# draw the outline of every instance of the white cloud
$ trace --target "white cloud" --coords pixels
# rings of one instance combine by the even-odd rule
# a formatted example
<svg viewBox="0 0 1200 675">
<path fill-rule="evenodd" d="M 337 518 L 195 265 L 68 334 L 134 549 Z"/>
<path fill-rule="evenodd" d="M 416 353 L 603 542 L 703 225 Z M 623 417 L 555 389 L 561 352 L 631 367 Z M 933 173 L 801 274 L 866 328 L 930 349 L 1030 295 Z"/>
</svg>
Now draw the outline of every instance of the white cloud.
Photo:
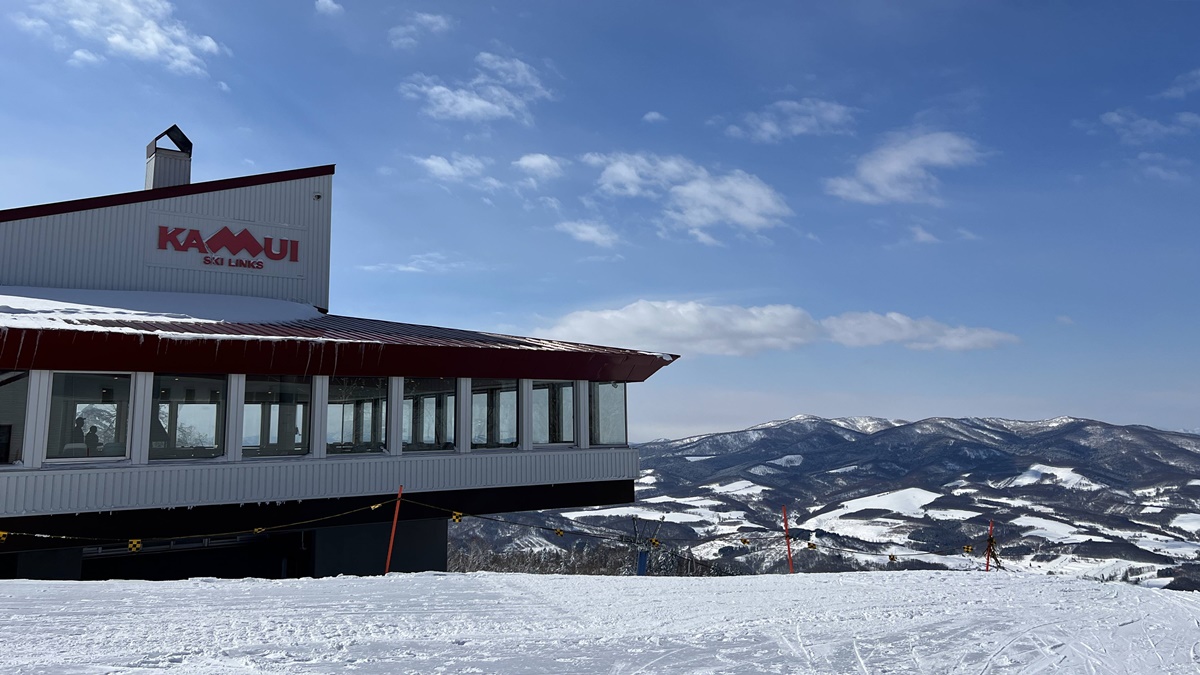
<svg viewBox="0 0 1200 675">
<path fill-rule="evenodd" d="M 1191 166 L 1191 161 L 1183 158 L 1174 158 L 1161 153 L 1153 152 L 1140 152 L 1135 159 L 1130 162 L 1137 171 L 1144 176 L 1155 179 L 1178 183 L 1190 182 L 1191 176 L 1184 171 Z"/>
<path fill-rule="evenodd" d="M 414 13 L 406 23 L 400 24 L 389 29 L 388 38 L 391 45 L 398 49 L 410 49 L 416 47 L 419 43 L 420 39 L 426 35 L 438 35 L 449 31 L 454 25 L 454 21 L 451 17 L 444 15 L 421 13 Z"/>
<path fill-rule="evenodd" d="M 953 351 L 988 349 L 1019 341 L 1016 336 L 992 329 L 948 325 L 929 318 L 915 319 L 899 313 L 852 312 L 824 319 L 820 322 L 827 332 L 829 340 L 849 347 L 863 347 L 894 343 L 902 344 L 910 349 L 925 350 L 943 349 Z"/>
<path fill-rule="evenodd" d="M 968 241 L 977 241 L 981 239 L 981 237 L 975 233 L 965 228 L 960 227 L 956 229 L 959 238 Z"/>
<path fill-rule="evenodd" d="M 582 156 L 582 161 L 590 166 L 603 168 L 598 181 L 600 191 L 611 196 L 638 197 L 656 197 L 669 186 L 699 177 L 706 173 L 701 167 L 680 156 L 661 157 L 650 153 L 614 153 L 610 154 L 590 153 Z"/>
<path fill-rule="evenodd" d="M 84 66 L 97 64 L 105 60 L 104 58 L 84 49 L 78 49 L 73 52 L 71 57 L 66 63 L 75 66 Z"/>
<path fill-rule="evenodd" d="M 705 243 L 716 243 L 701 230 L 716 224 L 732 224 L 753 232 L 778 225 L 781 218 L 793 213 L 780 195 L 758 177 L 740 170 L 721 176 L 703 175 L 683 184 L 671 187 L 666 215 Z"/>
<path fill-rule="evenodd" d="M 1171 87 L 1158 94 L 1157 97 L 1162 98 L 1180 99 L 1184 98 L 1189 94 L 1200 89 L 1200 69 L 1197 69 L 1176 77 Z"/>
<path fill-rule="evenodd" d="M 45 0 L 31 7 L 39 16 L 14 15 L 13 20 L 22 30 L 49 39 L 56 49 L 68 49 L 68 40 L 62 34 L 68 31 L 77 39 L 103 46 L 109 56 L 130 58 L 141 61 L 161 63 L 174 73 L 203 76 L 208 74 L 202 55 L 216 55 L 227 51 L 210 36 L 197 34 L 173 16 L 174 6 L 165 0 Z M 72 64 L 95 62 L 80 54 L 90 54 L 99 60 L 99 56 L 86 49 L 77 49 L 72 54 Z"/>
<path fill-rule="evenodd" d="M 610 255 L 599 255 L 589 256 L 579 259 L 579 262 L 590 263 L 617 263 L 625 260 L 624 256 L 620 254 L 614 254 Z"/>
<path fill-rule="evenodd" d="M 791 305 L 773 305 L 754 307 L 709 305 L 693 302 L 639 300 L 620 309 L 578 311 L 564 316 L 551 327 L 537 330 L 537 334 L 556 339 L 572 340 L 683 354 L 705 354 L 739 356 L 774 350 L 788 350 L 819 342 L 831 342 L 849 347 L 865 347 L 900 343 L 909 349 L 958 351 L 993 348 L 1020 341 L 1016 336 L 992 329 L 948 325 L 929 318 L 916 319 L 897 313 L 854 312 L 817 320 L 802 309 Z"/>
<path fill-rule="evenodd" d="M 654 123 L 659 123 L 668 121 L 668 118 L 664 115 L 656 111 L 649 111 L 642 118 L 643 122 Z"/>
<path fill-rule="evenodd" d="M 1068 315 L 1060 315 L 1055 318 L 1058 324 L 1068 326 L 1075 325 L 1073 318 Z"/>
<path fill-rule="evenodd" d="M 539 153 L 525 155 L 512 163 L 513 166 L 528 174 L 533 178 L 543 180 L 550 180 L 562 176 L 566 160 Z"/>
<path fill-rule="evenodd" d="M 616 245 L 620 240 L 619 236 L 606 224 L 600 222 L 578 221 L 567 221 L 555 224 L 555 229 L 566 234 L 579 241 L 592 244 L 604 248 L 610 248 Z"/>
<path fill-rule="evenodd" d="M 912 241 L 916 243 L 940 243 L 941 240 L 920 226 L 910 226 L 910 230 L 912 237 Z"/>
<path fill-rule="evenodd" d="M 46 20 L 35 17 L 31 17 L 23 13 L 19 12 L 10 15 L 10 20 L 22 31 L 38 37 L 49 38 L 53 33 L 51 26 Z"/>
<path fill-rule="evenodd" d="M 453 153 L 450 158 L 434 155 L 424 158 L 412 156 L 411 158 L 414 162 L 421 166 L 435 179 L 450 182 L 460 182 L 466 179 L 482 175 L 490 161 L 489 159 L 468 155 Z"/>
<path fill-rule="evenodd" d="M 220 91 L 227 93 L 231 92 L 231 89 L 227 83 L 223 81 L 218 81 L 217 86 Z"/>
<path fill-rule="evenodd" d="M 1189 177 L 1178 171 L 1155 165 L 1143 166 L 1141 170 L 1144 176 L 1172 182 L 1187 182 Z"/>
<path fill-rule="evenodd" d="M 344 7 L 333 0 L 315 0 L 315 9 L 318 13 L 330 16 L 334 16 L 342 14 L 344 11 Z"/>
<path fill-rule="evenodd" d="M 936 194 L 939 182 L 929 169 L 934 168 L 952 168 L 974 164 L 980 161 L 982 154 L 974 141 L 962 135 L 950 132 L 931 132 L 918 134 L 898 134 L 891 137 L 879 147 L 859 159 L 854 175 L 827 179 L 825 183 L 825 192 L 846 200 L 872 204 L 881 204 L 894 202 L 940 204 Z"/>
<path fill-rule="evenodd" d="M 1157 141 L 1170 136 L 1190 134 L 1194 130 L 1200 127 L 1200 115 L 1189 112 L 1177 113 L 1172 122 L 1164 122 L 1144 117 L 1129 109 L 1120 109 L 1105 113 L 1100 116 L 1100 121 L 1115 132 L 1123 143 L 1137 145 Z"/>
<path fill-rule="evenodd" d="M 436 252 L 412 255 L 406 263 L 383 263 L 371 265 L 361 265 L 357 268 L 369 272 L 439 273 L 443 273 L 465 269 L 469 266 L 463 262 L 449 260 L 446 255 Z"/>
<path fill-rule="evenodd" d="M 736 138 L 748 138 L 753 141 L 763 143 L 775 143 L 785 139 L 801 135 L 820 135 L 848 133 L 853 123 L 853 109 L 835 102 L 809 98 L 798 101 L 784 100 L 768 105 L 762 111 L 744 114 L 742 126 L 731 125 L 726 128 L 726 134 Z"/>
<path fill-rule="evenodd" d="M 408 81 L 400 86 L 400 92 L 409 99 L 426 101 L 422 112 L 433 119 L 483 122 L 502 119 L 514 119 L 527 125 L 533 123 L 529 108 L 536 101 L 550 98 L 551 94 L 543 85 L 536 69 L 519 59 L 502 57 L 483 51 L 474 58 L 478 68 L 473 79 L 455 86 L 447 86 L 437 78 L 418 73 L 410 77 Z"/>
<path fill-rule="evenodd" d="M 663 201 L 663 225 L 685 230 L 700 242 L 711 245 L 720 243 L 705 229 L 719 225 L 731 225 L 753 232 L 779 225 L 782 217 L 793 214 L 781 195 L 758 177 L 740 170 L 721 175 L 711 175 L 708 170 L 681 156 L 660 156 L 650 153 L 588 153 L 581 158 L 584 164 L 602 169 L 596 185 L 600 193 L 615 197 L 637 197 Z"/>
</svg>

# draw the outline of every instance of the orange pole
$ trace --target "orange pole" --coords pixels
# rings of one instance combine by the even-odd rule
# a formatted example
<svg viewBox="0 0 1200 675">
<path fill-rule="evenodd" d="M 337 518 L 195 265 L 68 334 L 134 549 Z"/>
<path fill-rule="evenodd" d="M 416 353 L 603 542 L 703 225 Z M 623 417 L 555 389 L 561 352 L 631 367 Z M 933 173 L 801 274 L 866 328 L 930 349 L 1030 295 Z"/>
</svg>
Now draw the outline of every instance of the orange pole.
<svg viewBox="0 0 1200 675">
<path fill-rule="evenodd" d="M 402 494 L 403 486 L 400 485 L 398 491 L 388 548 L 385 569 L 385 575 L 390 572 L 391 566 L 391 560 L 398 520 L 398 516 Z"/>
<path fill-rule="evenodd" d="M 790 543 L 790 539 L 786 506 L 783 506 L 782 510 L 783 514 L 783 522 L 785 534 L 785 540 L 787 547 L 787 553 L 789 568 L 789 575 L 794 573 L 792 554 Z"/>
</svg>

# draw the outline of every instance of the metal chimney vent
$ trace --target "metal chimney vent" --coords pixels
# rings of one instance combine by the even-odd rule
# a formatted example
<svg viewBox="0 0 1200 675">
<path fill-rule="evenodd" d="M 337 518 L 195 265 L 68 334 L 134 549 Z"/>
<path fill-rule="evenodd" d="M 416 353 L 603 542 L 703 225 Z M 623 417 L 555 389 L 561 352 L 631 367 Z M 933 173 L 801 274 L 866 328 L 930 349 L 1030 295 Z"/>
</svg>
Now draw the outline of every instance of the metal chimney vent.
<svg viewBox="0 0 1200 675">
<path fill-rule="evenodd" d="M 178 185 L 190 184 L 191 159 L 193 144 L 176 124 L 172 126 L 157 136 L 147 145 L 146 152 L 147 159 L 145 189 L 153 189 Z M 158 141 L 165 136 L 176 146 L 176 149 L 158 147 Z"/>
</svg>

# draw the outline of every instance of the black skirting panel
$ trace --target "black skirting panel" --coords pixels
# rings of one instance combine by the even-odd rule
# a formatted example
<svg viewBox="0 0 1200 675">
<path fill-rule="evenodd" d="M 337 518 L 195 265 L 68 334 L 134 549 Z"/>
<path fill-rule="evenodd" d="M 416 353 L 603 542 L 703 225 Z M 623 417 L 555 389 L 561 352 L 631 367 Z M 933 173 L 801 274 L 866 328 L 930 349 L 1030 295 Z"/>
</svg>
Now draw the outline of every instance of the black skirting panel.
<svg viewBox="0 0 1200 675">
<path fill-rule="evenodd" d="M 395 494 L 307 501 L 0 518 L 0 532 L 9 533 L 0 544 L 0 578 L 83 579 L 179 579 L 199 576 L 279 578 L 384 573 Z M 446 570 L 446 523 L 452 513 L 485 514 L 630 503 L 635 500 L 632 480 L 417 493 L 401 500 L 391 571 Z"/>
</svg>

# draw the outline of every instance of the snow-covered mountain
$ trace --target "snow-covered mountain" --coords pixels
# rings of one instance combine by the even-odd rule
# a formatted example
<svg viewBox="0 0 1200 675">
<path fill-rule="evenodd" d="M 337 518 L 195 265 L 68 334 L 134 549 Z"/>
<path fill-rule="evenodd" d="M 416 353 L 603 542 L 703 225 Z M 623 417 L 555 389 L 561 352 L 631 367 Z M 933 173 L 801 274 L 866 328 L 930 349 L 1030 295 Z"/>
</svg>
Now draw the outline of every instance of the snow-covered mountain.
<svg viewBox="0 0 1200 675">
<path fill-rule="evenodd" d="M 889 555 L 962 567 L 979 565 L 991 521 L 1004 563 L 1037 571 L 1101 576 L 1154 577 L 1157 571 L 1200 556 L 1200 436 L 1066 417 L 1035 422 L 990 418 L 933 418 L 912 422 L 865 417 L 831 419 L 803 415 L 735 431 L 641 445 L 642 468 L 635 505 L 539 514 L 529 521 L 564 526 L 595 526 L 607 531 L 639 532 L 704 558 L 749 571 L 775 569 L 784 564 L 781 510 L 786 505 L 797 558 L 812 564 L 823 556 L 887 563 Z M 553 535 L 524 538 L 523 547 L 565 543 Z M 491 537 L 515 534 L 518 529 L 490 530 Z M 973 555 L 963 554 L 963 545 L 974 545 Z"/>
</svg>

